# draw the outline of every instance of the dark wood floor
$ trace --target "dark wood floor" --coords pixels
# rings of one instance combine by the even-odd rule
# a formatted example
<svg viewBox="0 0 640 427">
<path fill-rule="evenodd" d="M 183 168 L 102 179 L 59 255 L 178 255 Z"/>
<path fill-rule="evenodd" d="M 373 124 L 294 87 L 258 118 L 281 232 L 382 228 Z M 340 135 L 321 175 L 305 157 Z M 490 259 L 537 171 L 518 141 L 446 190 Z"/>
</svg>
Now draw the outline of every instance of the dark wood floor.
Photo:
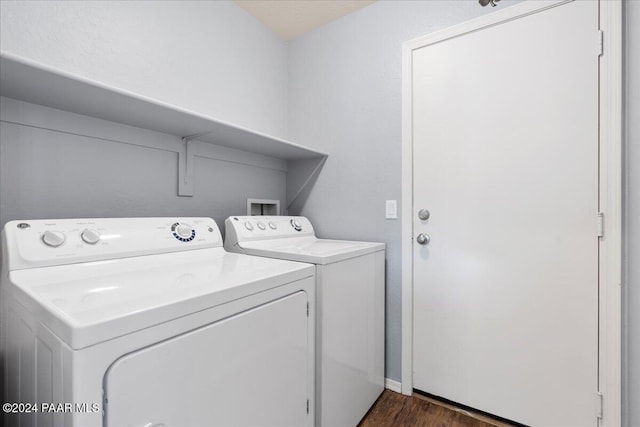
<svg viewBox="0 0 640 427">
<path fill-rule="evenodd" d="M 405 396 L 386 389 L 369 412 L 361 422 L 358 427 L 389 427 L 406 426 L 429 427 L 502 427 L 507 425 L 502 423 L 452 407 L 420 396 Z"/>
</svg>

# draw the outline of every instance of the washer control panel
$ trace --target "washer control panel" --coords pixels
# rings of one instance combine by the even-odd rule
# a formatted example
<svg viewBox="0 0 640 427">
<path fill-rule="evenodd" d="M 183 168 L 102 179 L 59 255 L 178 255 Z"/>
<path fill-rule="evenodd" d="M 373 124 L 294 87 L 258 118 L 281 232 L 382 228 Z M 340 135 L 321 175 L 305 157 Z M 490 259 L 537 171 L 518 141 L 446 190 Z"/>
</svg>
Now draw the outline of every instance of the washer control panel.
<svg viewBox="0 0 640 427">
<path fill-rule="evenodd" d="M 236 241 L 262 240 L 266 239 L 309 236 L 315 236 L 314 230 L 310 222 L 307 218 L 299 216 L 233 216 L 228 218 L 225 222 L 226 239 Z"/>
<path fill-rule="evenodd" d="M 209 218 L 106 218 L 104 219 L 75 219 L 11 221 L 5 224 L 2 235 L 6 245 L 10 269 L 29 268 L 143 255 L 222 246 L 221 234 L 215 222 Z"/>
</svg>

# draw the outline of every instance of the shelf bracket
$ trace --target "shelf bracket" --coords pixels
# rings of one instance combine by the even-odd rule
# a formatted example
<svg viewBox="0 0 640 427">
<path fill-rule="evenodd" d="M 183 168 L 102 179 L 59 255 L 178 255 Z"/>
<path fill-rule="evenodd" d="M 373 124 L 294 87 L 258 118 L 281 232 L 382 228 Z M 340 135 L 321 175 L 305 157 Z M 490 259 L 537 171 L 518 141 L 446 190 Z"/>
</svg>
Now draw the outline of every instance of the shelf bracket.
<svg viewBox="0 0 640 427">
<path fill-rule="evenodd" d="M 192 141 L 205 135 L 212 133 L 214 131 L 211 130 L 203 132 L 197 133 L 185 136 L 181 138 L 183 147 L 179 153 L 178 194 L 179 196 L 192 197 L 194 194 L 194 179 L 193 175 L 194 163 L 194 158 Z"/>
<path fill-rule="evenodd" d="M 193 177 L 194 161 L 192 142 L 192 138 L 187 136 L 182 138 L 183 147 L 179 153 L 178 174 L 178 196 L 191 197 L 194 195 L 194 181 Z"/>
<path fill-rule="evenodd" d="M 295 193 L 288 193 L 287 195 L 286 214 L 290 214 L 289 210 L 300 197 L 308 190 L 310 185 L 314 182 L 328 158 L 326 155 L 321 157 L 307 160 L 300 160 L 296 162 L 289 162 L 289 170 L 287 174 L 287 188 L 296 188 L 293 186 L 304 179 L 304 180 Z"/>
</svg>

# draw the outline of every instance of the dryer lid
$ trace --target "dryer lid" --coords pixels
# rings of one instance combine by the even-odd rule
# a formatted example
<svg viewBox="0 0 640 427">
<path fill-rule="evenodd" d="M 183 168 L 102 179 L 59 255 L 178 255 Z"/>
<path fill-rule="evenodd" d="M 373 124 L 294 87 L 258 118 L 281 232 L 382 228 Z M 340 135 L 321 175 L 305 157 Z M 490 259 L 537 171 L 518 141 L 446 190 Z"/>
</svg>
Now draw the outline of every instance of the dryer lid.
<svg viewBox="0 0 640 427">
<path fill-rule="evenodd" d="M 10 271 L 7 290 L 43 324 L 74 349 L 79 349 L 265 290 L 313 275 L 314 267 L 304 264 L 228 253 L 222 248 L 205 249 L 48 267 Z"/>
</svg>

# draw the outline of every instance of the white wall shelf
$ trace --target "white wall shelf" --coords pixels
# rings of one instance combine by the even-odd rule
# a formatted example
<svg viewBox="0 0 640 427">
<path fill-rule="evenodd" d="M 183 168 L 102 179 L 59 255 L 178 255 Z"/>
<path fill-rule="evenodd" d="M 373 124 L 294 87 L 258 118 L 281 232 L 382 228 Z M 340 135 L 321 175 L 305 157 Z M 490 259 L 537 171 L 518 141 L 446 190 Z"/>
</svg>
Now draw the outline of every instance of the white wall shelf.
<svg viewBox="0 0 640 427">
<path fill-rule="evenodd" d="M 193 196 L 193 183 L 187 180 L 193 174 L 189 166 L 193 164 L 192 154 L 189 142 L 193 140 L 277 158 L 288 161 L 322 159 L 326 158 L 328 154 L 279 138 L 257 132 L 153 99 L 79 76 L 54 68 L 5 52 L 0 52 L 0 92 L 1 96 L 48 107 L 177 136 L 184 141 L 184 152 L 180 162 L 181 176 L 179 195 Z"/>
</svg>

